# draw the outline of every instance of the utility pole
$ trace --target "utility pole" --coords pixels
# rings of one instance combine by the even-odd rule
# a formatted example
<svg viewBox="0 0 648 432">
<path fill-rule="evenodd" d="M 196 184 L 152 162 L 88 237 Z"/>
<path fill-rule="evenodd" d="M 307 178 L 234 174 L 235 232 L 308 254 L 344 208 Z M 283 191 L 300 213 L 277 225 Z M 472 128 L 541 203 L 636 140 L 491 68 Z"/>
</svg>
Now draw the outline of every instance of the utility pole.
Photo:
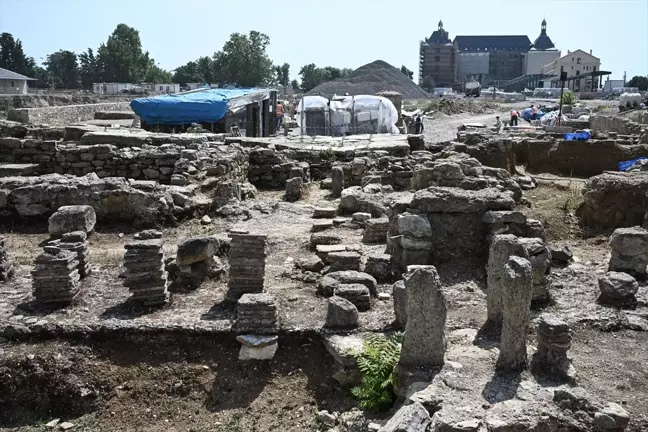
<svg viewBox="0 0 648 432">
<path fill-rule="evenodd" d="M 626 87 L 627 79 L 626 81 L 627 77 L 627 73 L 628 72 L 624 71 L 623 82 L 623 87 Z"/>
<path fill-rule="evenodd" d="M 561 82 L 561 88 L 559 104 L 558 126 L 562 125 L 561 124 L 562 110 L 565 81 L 567 77 L 567 72 L 563 71 L 563 67 L 561 66 L 560 78 Z"/>
</svg>

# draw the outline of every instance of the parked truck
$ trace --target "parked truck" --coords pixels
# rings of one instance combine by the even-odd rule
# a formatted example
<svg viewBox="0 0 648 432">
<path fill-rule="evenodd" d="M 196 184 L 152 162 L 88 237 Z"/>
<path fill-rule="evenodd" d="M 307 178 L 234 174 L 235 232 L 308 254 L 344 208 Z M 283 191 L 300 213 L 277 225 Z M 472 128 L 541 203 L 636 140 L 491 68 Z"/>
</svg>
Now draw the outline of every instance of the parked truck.
<svg viewBox="0 0 648 432">
<path fill-rule="evenodd" d="M 481 86 L 479 82 L 477 81 L 470 81 L 465 83 L 464 89 L 465 91 L 465 95 L 468 97 L 472 96 L 475 97 L 479 97 L 481 92 Z"/>
</svg>

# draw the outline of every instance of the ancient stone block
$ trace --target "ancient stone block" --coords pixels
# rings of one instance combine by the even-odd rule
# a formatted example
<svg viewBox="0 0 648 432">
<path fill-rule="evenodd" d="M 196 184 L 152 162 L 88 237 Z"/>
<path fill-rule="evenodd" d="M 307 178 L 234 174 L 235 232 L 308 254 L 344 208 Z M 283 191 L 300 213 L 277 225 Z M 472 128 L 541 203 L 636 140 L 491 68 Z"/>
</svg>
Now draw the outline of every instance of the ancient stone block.
<svg viewBox="0 0 648 432">
<path fill-rule="evenodd" d="M 151 238 L 162 234 L 161 233 L 151 230 L 140 233 L 139 239 L 137 235 L 135 241 L 125 245 L 126 252 L 124 256 L 125 278 L 123 283 L 132 293 L 131 300 L 139 302 L 145 306 L 154 306 L 163 304 L 168 300 L 167 283 L 167 276 L 164 266 L 163 240 L 159 238 Z"/>
<path fill-rule="evenodd" d="M 526 346 L 526 336 L 530 318 L 530 308 L 532 296 L 533 274 L 531 265 L 527 259 L 516 256 L 511 256 L 504 268 L 500 281 L 504 295 L 503 302 L 502 326 L 500 348 L 500 353 L 496 365 L 497 369 L 512 372 L 519 371 L 526 368 L 527 353 Z"/>
<path fill-rule="evenodd" d="M 546 276 L 550 270 L 552 257 L 549 250 L 543 241 L 539 238 L 519 238 L 518 241 L 523 245 L 527 252 L 529 262 L 531 263 L 533 271 L 533 301 L 547 301 L 549 298 L 548 283 Z"/>
<path fill-rule="evenodd" d="M 44 252 L 37 257 L 35 261 L 35 266 L 31 273 L 32 279 L 33 295 L 37 302 L 47 304 L 68 304 L 79 294 L 79 284 L 80 276 L 77 269 L 78 263 L 76 259 L 76 253 L 53 246 L 44 246 Z"/>
<path fill-rule="evenodd" d="M 639 286 L 635 278 L 627 273 L 610 271 L 604 275 L 599 277 L 598 283 L 601 294 L 599 300 L 601 303 L 613 305 L 630 305 L 636 302 L 635 294 L 637 293 Z"/>
<path fill-rule="evenodd" d="M 230 268 L 229 275 L 228 289 L 226 300 L 230 302 L 237 302 L 243 294 L 250 293 L 260 293 L 264 291 L 266 247 L 266 235 L 242 234 L 231 234 L 232 240 L 230 244 L 229 255 Z"/>
<path fill-rule="evenodd" d="M 237 319 L 234 328 L 237 332 L 261 334 L 276 333 L 279 327 L 276 298 L 272 295 L 265 293 L 257 294 L 243 294 L 238 301 L 237 306 Z"/>
<path fill-rule="evenodd" d="M 385 217 L 383 218 L 370 219 L 365 222 L 365 228 L 363 236 L 363 242 L 371 244 L 372 243 L 386 243 L 387 233 L 389 229 L 389 219 Z"/>
<path fill-rule="evenodd" d="M 366 311 L 370 309 L 370 291 L 365 285 L 359 284 L 342 284 L 335 287 L 334 295 L 344 298 L 355 305 L 359 311 Z"/>
<path fill-rule="evenodd" d="M 609 271 L 625 272 L 637 278 L 642 279 L 646 277 L 646 268 L 648 265 L 648 231 L 639 227 L 632 227 L 628 228 L 617 228 L 610 237 L 609 242 L 612 252 L 609 264 Z"/>
<path fill-rule="evenodd" d="M 377 296 L 377 280 L 370 275 L 362 272 L 354 271 L 340 271 L 338 272 L 329 273 L 320 280 L 317 287 L 317 294 L 322 296 L 329 297 L 333 295 L 337 287 L 344 284 L 361 284 L 367 287 L 372 296 Z"/>
<path fill-rule="evenodd" d="M 334 218 L 336 214 L 336 209 L 332 208 L 316 207 L 313 214 L 313 218 L 317 218 L 330 219 Z"/>
<path fill-rule="evenodd" d="M 533 364 L 534 368 L 572 382 L 575 380 L 575 371 L 568 358 L 567 353 L 571 346 L 572 336 L 572 332 L 567 323 L 561 320 L 554 315 L 548 313 L 544 313 L 539 317 L 537 329 L 537 338 L 538 350 L 534 358 Z"/>
<path fill-rule="evenodd" d="M 434 266 L 410 266 L 404 277 L 405 284 L 407 291 L 407 320 L 400 358 L 397 367 L 398 387 L 402 392 L 414 381 L 428 381 L 432 370 L 443 366 L 446 348 L 445 331 L 445 326 L 447 311 L 445 295 L 442 290 L 441 282 Z"/>
<path fill-rule="evenodd" d="M 288 201 L 296 201 L 302 198 L 302 192 L 303 182 L 301 177 L 294 177 L 286 180 L 285 193 L 285 199 Z"/>
<path fill-rule="evenodd" d="M 377 281 L 382 282 L 392 279 L 392 268 L 391 255 L 385 254 L 377 254 L 375 255 L 369 255 L 366 262 L 364 271 L 374 277 Z"/>
<path fill-rule="evenodd" d="M 488 325 L 497 329 L 501 326 L 504 307 L 504 297 L 506 293 L 503 280 L 505 271 L 505 267 L 511 256 L 529 257 L 526 249 L 516 236 L 509 234 L 493 236 L 490 248 L 487 269 L 487 303 Z"/>
<path fill-rule="evenodd" d="M 342 297 L 337 296 L 333 296 L 328 300 L 327 307 L 327 313 L 325 327 L 330 328 L 337 328 L 350 329 L 358 327 L 358 310 L 356 306 L 348 300 Z"/>
<path fill-rule="evenodd" d="M 49 219 L 49 234 L 53 237 L 59 237 L 64 233 L 76 231 L 82 231 L 88 233 L 92 232 L 96 223 L 96 216 L 94 208 L 88 205 L 61 206 Z"/>
<path fill-rule="evenodd" d="M 401 280 L 394 283 L 392 297 L 393 297 L 395 318 L 395 324 L 400 328 L 404 330 L 407 322 L 407 292 L 404 280 Z"/>
<path fill-rule="evenodd" d="M 338 166 L 331 168 L 331 180 L 332 178 L 331 187 L 331 192 L 333 197 L 340 197 L 341 193 L 344 188 L 344 173 L 342 168 Z"/>
<path fill-rule="evenodd" d="M 361 255 L 356 252 L 343 251 L 345 252 L 332 252 L 328 254 L 327 258 L 327 262 L 330 263 L 330 272 L 333 272 L 349 270 L 359 271 L 360 267 Z"/>
</svg>

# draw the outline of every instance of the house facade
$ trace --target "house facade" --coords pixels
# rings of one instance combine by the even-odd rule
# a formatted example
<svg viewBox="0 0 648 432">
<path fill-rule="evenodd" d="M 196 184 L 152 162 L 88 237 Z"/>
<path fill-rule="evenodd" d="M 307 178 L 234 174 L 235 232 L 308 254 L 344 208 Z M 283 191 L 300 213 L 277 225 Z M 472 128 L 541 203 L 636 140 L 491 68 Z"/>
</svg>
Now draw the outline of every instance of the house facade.
<svg viewBox="0 0 648 432">
<path fill-rule="evenodd" d="M 1 68 L 0 68 L 0 94 L 27 94 L 29 89 L 28 82 L 37 80 L 14 72 Z"/>
<path fill-rule="evenodd" d="M 559 77 L 561 70 L 567 72 L 568 77 L 573 77 L 599 71 L 601 63 L 599 58 L 593 55 L 591 49 L 588 54 L 585 50 L 578 49 L 574 51 L 568 51 L 567 54 L 546 65 L 543 69 L 543 73 Z M 578 79 L 567 81 L 567 87 L 571 90 L 577 92 L 595 90 L 599 88 L 599 77 L 586 76 L 582 79 Z M 560 86 L 559 81 L 556 77 L 553 82 L 553 87 Z"/>
</svg>

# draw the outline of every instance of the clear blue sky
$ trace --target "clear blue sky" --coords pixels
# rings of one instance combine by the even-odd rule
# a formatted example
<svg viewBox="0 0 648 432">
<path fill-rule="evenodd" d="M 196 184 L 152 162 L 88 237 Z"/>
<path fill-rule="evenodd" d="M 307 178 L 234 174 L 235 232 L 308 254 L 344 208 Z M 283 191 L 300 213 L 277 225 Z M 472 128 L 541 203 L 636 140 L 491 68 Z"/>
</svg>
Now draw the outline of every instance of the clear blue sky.
<svg viewBox="0 0 648 432">
<path fill-rule="evenodd" d="M 288 62 L 291 66 L 291 77 L 295 78 L 301 66 L 310 62 L 318 65 L 355 68 L 381 58 L 397 67 L 404 65 L 418 73 L 418 42 L 432 33 L 441 18 L 452 39 L 457 35 L 501 34 L 525 34 L 533 41 L 538 36 L 542 19 L 547 18 L 549 36 L 564 55 L 569 50 L 582 49 L 600 58 L 603 70 L 611 71 L 613 78 L 622 78 L 625 69 L 629 77 L 648 74 L 648 0 L 538 0 L 516 1 L 481 0 L 23 0 L 0 0 L 0 32 L 8 32 L 22 40 L 25 51 L 39 63 L 50 53 L 63 49 L 80 52 L 90 47 L 96 49 L 121 22 L 139 29 L 143 45 L 163 68 L 172 69 L 198 57 L 219 51 L 231 33 L 258 30 L 270 36 L 269 56 L 276 63 Z"/>
</svg>

